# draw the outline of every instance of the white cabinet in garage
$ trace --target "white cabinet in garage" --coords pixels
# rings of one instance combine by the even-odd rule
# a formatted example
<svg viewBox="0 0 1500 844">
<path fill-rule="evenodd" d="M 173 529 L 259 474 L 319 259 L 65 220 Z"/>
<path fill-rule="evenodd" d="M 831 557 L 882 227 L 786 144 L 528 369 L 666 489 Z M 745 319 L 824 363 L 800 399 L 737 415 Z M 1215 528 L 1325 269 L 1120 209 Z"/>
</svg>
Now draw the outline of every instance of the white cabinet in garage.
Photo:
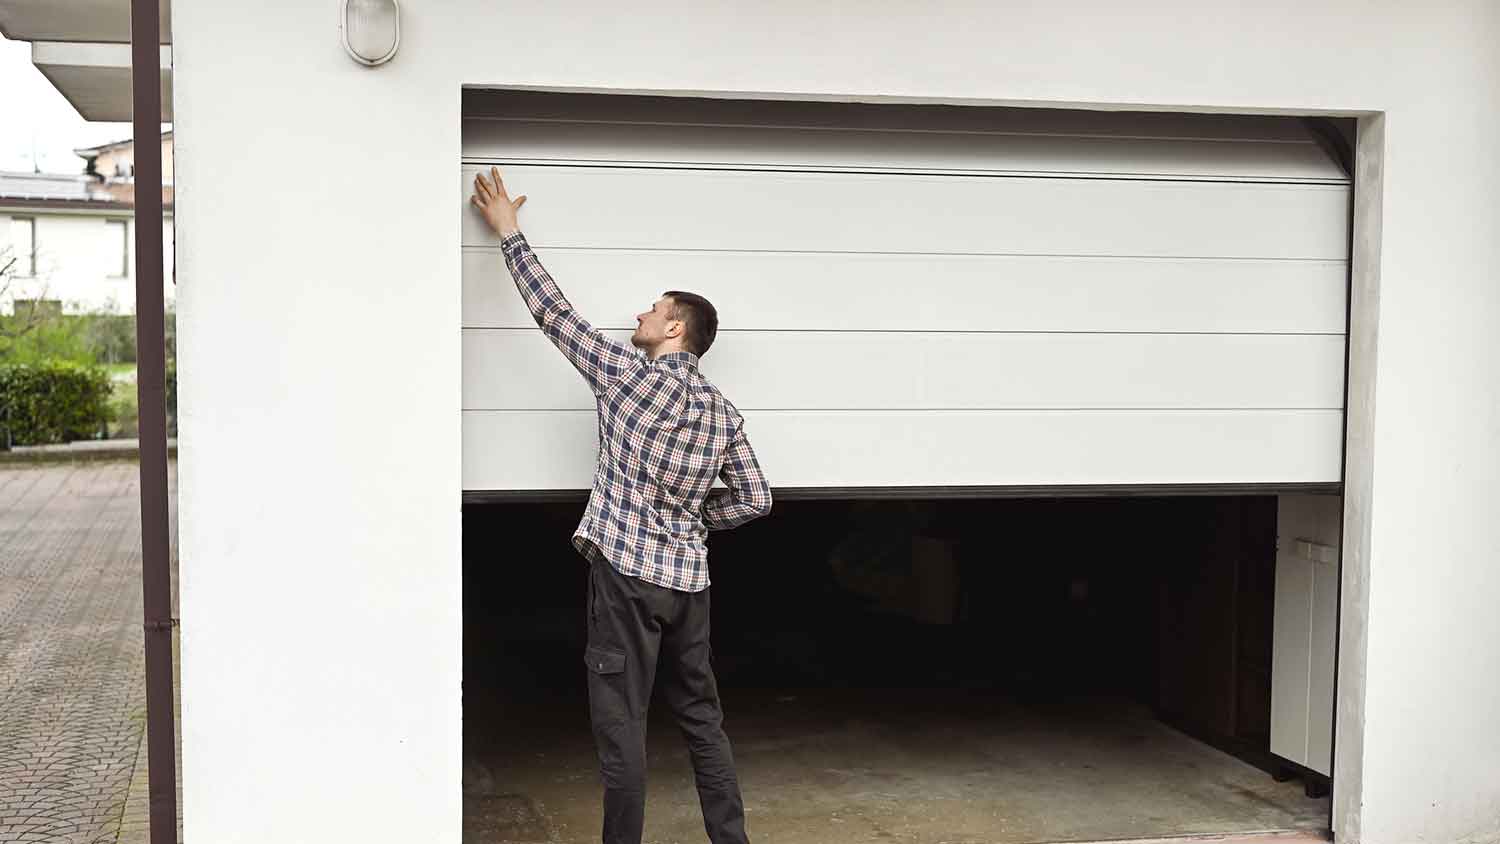
<svg viewBox="0 0 1500 844">
<path fill-rule="evenodd" d="M 500 166 L 512 193 L 529 196 L 521 224 L 543 262 L 584 317 L 624 342 L 640 313 L 666 289 L 692 289 L 716 303 L 722 323 L 701 368 L 739 408 L 773 486 L 814 488 L 1188 484 L 1336 484 L 1342 432 L 1349 179 L 1297 122 L 1221 116 L 1151 115 L 476 92 L 466 99 L 462 163 L 464 489 L 477 491 L 588 489 L 597 445 L 592 395 L 532 322 L 508 276 L 496 240 L 465 202 L 477 169 Z"/>
<path fill-rule="evenodd" d="M 1335 658 L 1339 576 L 1340 495 L 1282 495 L 1278 499 L 1276 580 L 1273 642 L 1271 752 L 1325 775 L 1331 773 L 1334 705 Z"/>
</svg>

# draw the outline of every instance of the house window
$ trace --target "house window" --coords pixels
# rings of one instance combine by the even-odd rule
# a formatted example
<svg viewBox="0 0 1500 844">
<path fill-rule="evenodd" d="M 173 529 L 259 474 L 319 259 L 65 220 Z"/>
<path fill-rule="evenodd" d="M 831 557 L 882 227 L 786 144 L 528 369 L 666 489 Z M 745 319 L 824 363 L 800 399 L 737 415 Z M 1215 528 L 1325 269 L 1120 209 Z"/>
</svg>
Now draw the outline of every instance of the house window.
<svg viewBox="0 0 1500 844">
<path fill-rule="evenodd" d="M 15 259 L 14 274 L 20 277 L 35 277 L 37 271 L 36 220 L 30 217 L 12 217 L 11 222 L 11 253 L 6 259 Z"/>
<path fill-rule="evenodd" d="M 114 267 L 110 275 L 118 277 L 128 277 L 130 273 L 130 249 L 128 220 L 108 220 L 107 224 L 110 231 L 111 248 L 115 250 L 115 258 L 112 263 Z"/>
</svg>

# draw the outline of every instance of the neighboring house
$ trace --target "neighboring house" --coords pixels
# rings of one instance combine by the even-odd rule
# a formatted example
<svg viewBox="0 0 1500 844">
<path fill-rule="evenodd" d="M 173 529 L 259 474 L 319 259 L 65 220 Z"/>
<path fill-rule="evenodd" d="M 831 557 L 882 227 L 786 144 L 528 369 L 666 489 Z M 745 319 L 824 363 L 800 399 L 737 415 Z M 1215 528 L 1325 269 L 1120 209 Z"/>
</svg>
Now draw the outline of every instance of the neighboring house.
<svg viewBox="0 0 1500 844">
<path fill-rule="evenodd" d="M 101 189 L 124 201 L 132 201 L 134 192 L 135 156 L 135 142 L 128 139 L 94 147 L 75 149 L 75 153 L 85 159 L 85 172 L 99 179 Z M 170 208 L 172 198 L 173 172 L 173 131 L 167 131 L 162 134 L 161 142 L 163 201 Z"/>
<path fill-rule="evenodd" d="M 132 142 L 126 141 L 74 151 L 86 160 L 86 172 L 79 174 L 55 174 L 0 171 L 0 251 L 8 246 L 15 263 L 9 286 L 0 293 L 0 312 L 11 313 L 16 299 L 39 299 L 57 302 L 65 312 L 112 310 L 133 314 L 135 301 L 133 203 L 135 187 Z M 172 194 L 170 185 L 171 132 L 161 139 L 164 159 L 164 294 L 169 304 L 174 300 Z"/>
</svg>

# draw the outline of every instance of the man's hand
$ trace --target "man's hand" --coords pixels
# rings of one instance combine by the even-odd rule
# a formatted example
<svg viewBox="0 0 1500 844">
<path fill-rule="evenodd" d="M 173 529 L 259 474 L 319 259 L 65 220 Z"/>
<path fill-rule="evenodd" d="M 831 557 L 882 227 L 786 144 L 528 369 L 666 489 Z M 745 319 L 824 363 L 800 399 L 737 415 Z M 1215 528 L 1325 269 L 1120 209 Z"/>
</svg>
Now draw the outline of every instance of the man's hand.
<svg viewBox="0 0 1500 844">
<path fill-rule="evenodd" d="M 476 175 L 475 184 L 475 193 L 471 198 L 471 203 L 480 210 L 486 221 L 497 234 L 502 237 L 518 231 L 517 212 L 527 199 L 524 194 L 513 201 L 509 197 L 498 172 L 498 168 L 492 167 L 493 183 L 486 179 L 482 172 Z"/>
</svg>

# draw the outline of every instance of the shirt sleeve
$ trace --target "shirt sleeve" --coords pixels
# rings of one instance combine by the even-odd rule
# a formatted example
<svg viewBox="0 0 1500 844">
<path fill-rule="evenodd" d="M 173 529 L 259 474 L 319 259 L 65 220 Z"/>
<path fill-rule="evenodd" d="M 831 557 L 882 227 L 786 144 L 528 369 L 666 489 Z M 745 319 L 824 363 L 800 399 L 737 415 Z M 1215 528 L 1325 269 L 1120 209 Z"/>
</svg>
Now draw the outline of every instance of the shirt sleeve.
<svg viewBox="0 0 1500 844">
<path fill-rule="evenodd" d="M 596 396 L 602 396 L 637 358 L 631 348 L 606 336 L 579 315 L 535 255 L 524 235 L 518 231 L 503 237 L 501 246 L 507 268 L 535 321 L 551 341 L 583 376 Z"/>
<path fill-rule="evenodd" d="M 725 481 L 728 489 L 712 490 L 705 499 L 702 519 L 709 530 L 723 530 L 733 528 L 769 513 L 772 506 L 771 491 L 747 437 L 742 420 L 726 453 L 719 477 Z"/>
</svg>

